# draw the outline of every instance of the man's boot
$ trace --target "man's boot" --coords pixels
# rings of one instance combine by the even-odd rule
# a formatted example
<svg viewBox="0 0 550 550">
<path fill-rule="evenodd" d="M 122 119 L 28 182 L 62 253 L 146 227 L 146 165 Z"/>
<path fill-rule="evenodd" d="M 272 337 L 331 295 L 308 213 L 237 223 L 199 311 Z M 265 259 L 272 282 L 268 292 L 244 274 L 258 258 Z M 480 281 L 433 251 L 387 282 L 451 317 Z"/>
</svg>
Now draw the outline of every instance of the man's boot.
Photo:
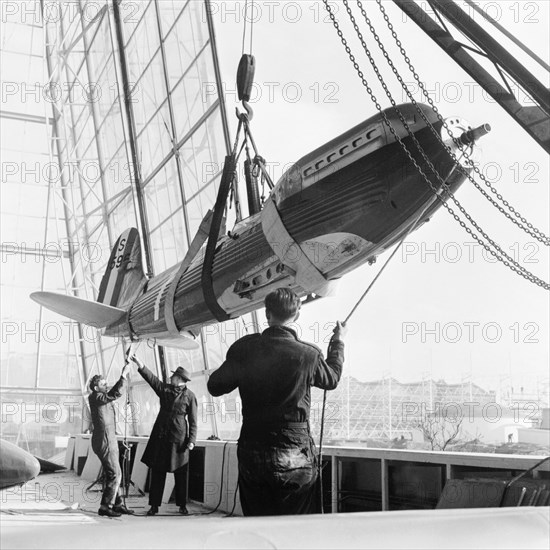
<svg viewBox="0 0 550 550">
<path fill-rule="evenodd" d="M 120 504 L 118 505 L 114 505 L 113 508 L 114 511 L 124 515 L 132 515 L 136 512 L 132 509 L 128 509 L 124 504 Z"/>
<path fill-rule="evenodd" d="M 101 516 L 112 517 L 110 518 L 116 517 L 120 517 L 121 513 L 107 506 L 101 505 L 98 511 L 98 515 Z"/>
</svg>

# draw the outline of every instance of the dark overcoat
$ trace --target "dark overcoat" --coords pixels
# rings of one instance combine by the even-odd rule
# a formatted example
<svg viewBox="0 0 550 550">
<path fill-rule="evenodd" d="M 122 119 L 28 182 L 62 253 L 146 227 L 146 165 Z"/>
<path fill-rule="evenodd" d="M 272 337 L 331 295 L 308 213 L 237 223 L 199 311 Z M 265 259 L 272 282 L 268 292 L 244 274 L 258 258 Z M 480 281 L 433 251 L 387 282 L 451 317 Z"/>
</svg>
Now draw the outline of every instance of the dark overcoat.
<svg viewBox="0 0 550 550">
<path fill-rule="evenodd" d="M 197 399 L 193 392 L 185 386 L 178 387 L 163 382 L 146 367 L 137 370 L 160 398 L 160 410 L 154 425 L 146 448 L 141 461 L 151 468 L 159 471 L 172 472 L 185 465 L 189 459 L 188 445 L 196 443 L 197 427 Z"/>
</svg>

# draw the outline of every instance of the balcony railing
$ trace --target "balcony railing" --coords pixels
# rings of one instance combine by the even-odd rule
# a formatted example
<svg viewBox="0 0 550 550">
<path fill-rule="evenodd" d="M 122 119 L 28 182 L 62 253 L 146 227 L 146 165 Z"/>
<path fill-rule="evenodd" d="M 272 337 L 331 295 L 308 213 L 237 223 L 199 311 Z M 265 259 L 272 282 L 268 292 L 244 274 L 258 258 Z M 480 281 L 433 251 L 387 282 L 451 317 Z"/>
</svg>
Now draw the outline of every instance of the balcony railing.
<svg viewBox="0 0 550 550">
<path fill-rule="evenodd" d="M 411 450 L 354 448 L 350 447 L 324 447 L 323 452 L 323 504 L 325 513 L 398 510 L 431 509 L 436 507 L 448 480 L 510 480 L 533 467 L 544 456 L 446 452 Z M 237 489 L 238 467 L 235 441 L 221 441 L 199 440 L 190 460 L 189 497 L 207 507 L 240 515 L 240 506 Z M 99 462 L 89 447 L 90 435 L 82 435 L 71 439 L 65 464 L 92 480 L 96 478 L 99 470 Z M 147 490 L 147 467 L 140 461 L 148 438 L 133 437 L 128 440 L 133 443 L 131 480 L 142 490 Z M 533 483 L 541 481 L 550 483 L 550 463 L 547 461 L 525 477 Z M 484 506 L 498 506 L 490 485 L 483 488 Z M 457 496 L 462 504 L 479 498 L 479 494 Z M 475 492 L 476 485 L 463 485 Z M 169 498 L 169 491 L 164 498 Z"/>
</svg>

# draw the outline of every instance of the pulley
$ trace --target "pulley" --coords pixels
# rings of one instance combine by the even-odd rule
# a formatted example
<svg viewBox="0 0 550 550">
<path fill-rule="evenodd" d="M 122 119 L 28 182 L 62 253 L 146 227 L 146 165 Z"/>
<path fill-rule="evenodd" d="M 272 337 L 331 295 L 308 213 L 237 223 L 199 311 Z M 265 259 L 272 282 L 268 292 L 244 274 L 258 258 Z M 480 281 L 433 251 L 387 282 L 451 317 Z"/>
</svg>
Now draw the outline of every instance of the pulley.
<svg viewBox="0 0 550 550">
<path fill-rule="evenodd" d="M 237 87 L 238 99 L 244 103 L 250 100 L 252 88 L 254 82 L 255 64 L 255 59 L 253 55 L 247 54 L 243 54 L 240 60 L 237 72 Z"/>
</svg>

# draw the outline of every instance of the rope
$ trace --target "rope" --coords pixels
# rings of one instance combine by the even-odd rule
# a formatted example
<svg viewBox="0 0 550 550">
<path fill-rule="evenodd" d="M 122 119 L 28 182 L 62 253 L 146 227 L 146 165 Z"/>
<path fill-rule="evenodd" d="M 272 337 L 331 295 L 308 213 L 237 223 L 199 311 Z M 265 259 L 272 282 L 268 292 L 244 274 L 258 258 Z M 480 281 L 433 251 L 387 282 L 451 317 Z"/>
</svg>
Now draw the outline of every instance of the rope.
<svg viewBox="0 0 550 550">
<path fill-rule="evenodd" d="M 248 0 L 245 0 L 245 8 L 244 23 L 243 27 L 242 44 L 242 50 L 241 55 L 245 54 L 244 53 L 245 47 L 246 27 L 246 20 L 248 5 Z"/>
<path fill-rule="evenodd" d="M 432 204 L 435 202 L 435 196 L 422 210 L 399 243 L 392 252 L 391 254 L 377 274 L 368 287 L 356 303 L 348 315 L 345 319 L 343 323 L 345 325 L 357 309 L 360 304 L 366 296 L 384 270 L 410 234 L 416 227 L 421 218 Z"/>
<path fill-rule="evenodd" d="M 241 55 L 244 55 L 245 47 L 245 41 L 248 16 L 249 10 L 251 14 L 250 25 L 250 42 L 249 46 L 250 54 L 252 55 L 253 40 L 254 16 L 254 0 L 250 0 L 250 11 L 249 8 L 249 0 L 245 0 L 244 19 L 243 31 L 242 42 L 242 50 Z"/>
<path fill-rule="evenodd" d="M 253 37 L 254 19 L 251 19 L 250 26 L 250 53 L 252 56 Z M 254 5 L 254 0 L 251 0 L 251 12 L 253 18 L 254 14 L 254 9 L 253 11 Z"/>
<path fill-rule="evenodd" d="M 346 325 L 349 320 L 360 304 L 366 296 L 394 256 L 411 233 L 416 227 L 422 217 L 435 201 L 435 197 L 433 197 L 420 212 L 405 234 L 374 278 L 368 287 L 362 295 L 357 301 L 352 309 L 345 319 L 342 324 Z M 324 422 L 327 390 L 324 389 L 321 419 L 319 447 L 319 457 L 318 470 L 320 493 L 320 502 L 321 514 L 324 514 L 324 501 L 322 475 L 322 449 L 324 430 Z"/>
<path fill-rule="evenodd" d="M 327 390 L 324 390 L 323 395 L 322 412 L 321 416 L 320 435 L 319 443 L 318 466 L 319 492 L 320 504 L 320 513 L 324 515 L 324 501 L 323 486 L 322 463 L 322 452 L 323 442 L 324 428 L 325 408 L 326 404 Z"/>
</svg>

